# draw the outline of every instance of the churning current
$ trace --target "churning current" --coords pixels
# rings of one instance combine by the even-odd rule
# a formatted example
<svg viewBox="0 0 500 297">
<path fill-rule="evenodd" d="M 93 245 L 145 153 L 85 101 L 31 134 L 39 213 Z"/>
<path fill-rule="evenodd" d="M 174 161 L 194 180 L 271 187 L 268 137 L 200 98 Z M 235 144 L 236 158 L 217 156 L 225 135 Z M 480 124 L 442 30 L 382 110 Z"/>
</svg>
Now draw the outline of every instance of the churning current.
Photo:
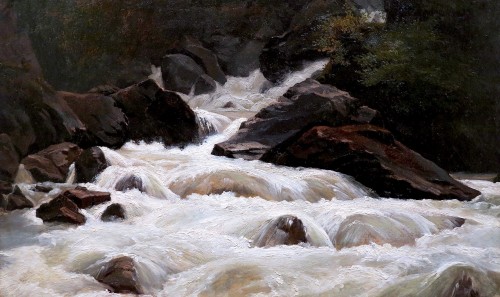
<svg viewBox="0 0 500 297">
<path fill-rule="evenodd" d="M 110 165 L 94 182 L 82 185 L 90 189 L 111 192 L 112 202 L 81 211 L 87 218 L 87 224 L 77 227 L 60 224 L 45 224 L 35 216 L 35 209 L 0 214 L 0 296 L 111 296 L 105 286 L 94 278 L 104 263 L 119 256 L 130 256 L 136 264 L 137 276 L 145 294 L 156 296 L 420 296 L 500 296 L 500 183 L 477 180 L 460 180 L 466 184 L 481 191 L 482 195 L 470 202 L 373 198 L 371 192 L 347 176 L 328 170 L 283 167 L 256 161 L 247 161 L 210 155 L 213 146 L 235 134 L 243 121 L 284 93 L 288 88 L 310 76 L 325 65 L 317 61 L 302 71 L 291 74 L 279 87 L 269 87 L 259 70 L 246 78 L 231 78 L 212 95 L 182 96 L 196 112 L 204 134 L 210 134 L 203 143 L 181 148 L 166 148 L 158 143 L 129 143 L 118 150 L 102 148 Z M 23 191 L 37 206 L 55 197 L 72 183 L 72 173 L 65 184 L 51 185 L 56 188 L 47 194 L 31 191 L 30 175 L 21 168 L 17 181 Z M 276 230 L 277 224 L 292 224 L 295 218 L 301 219 L 307 239 L 294 245 L 281 245 Z M 121 222 L 102 222 L 99 217 L 110 203 L 121 203 L 128 217 Z M 115 191 L 116 182 L 132 173 L 143 181 L 143 193 L 136 189 L 125 192 Z"/>
</svg>

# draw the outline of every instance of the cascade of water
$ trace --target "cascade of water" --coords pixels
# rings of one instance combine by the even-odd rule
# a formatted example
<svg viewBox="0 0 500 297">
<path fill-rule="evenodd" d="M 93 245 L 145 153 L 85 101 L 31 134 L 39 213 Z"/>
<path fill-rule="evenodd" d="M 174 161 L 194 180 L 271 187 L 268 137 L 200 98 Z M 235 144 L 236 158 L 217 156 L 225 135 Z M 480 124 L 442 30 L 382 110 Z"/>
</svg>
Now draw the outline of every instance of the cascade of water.
<svg viewBox="0 0 500 297">
<path fill-rule="evenodd" d="M 367 190 L 347 176 L 328 170 L 283 167 L 256 161 L 246 161 L 210 155 L 213 146 L 235 134 L 245 118 L 238 118 L 242 111 L 255 111 L 281 94 L 291 85 L 314 72 L 323 61 L 291 76 L 283 84 L 263 90 L 266 82 L 258 71 L 249 78 L 229 78 L 228 83 L 212 95 L 184 97 L 196 110 L 198 120 L 206 125 L 201 135 L 209 135 L 202 143 L 190 145 L 185 148 L 166 148 L 160 143 L 128 143 L 118 150 L 102 148 L 109 165 L 92 183 L 83 184 L 90 189 L 110 192 L 113 201 L 81 210 L 88 222 L 79 227 L 44 223 L 35 216 L 35 208 L 0 214 L 0 296 L 108 296 L 107 287 L 94 279 L 105 262 L 120 256 L 129 256 L 135 263 L 138 280 L 147 295 L 160 296 L 474 296 L 472 292 L 491 297 L 500 292 L 500 184 L 486 181 L 463 181 L 469 185 L 481 190 L 483 194 L 472 202 L 388 199 L 371 197 Z M 38 206 L 56 196 L 70 184 L 49 184 L 57 188 L 46 194 L 32 191 L 29 172 L 20 170 L 17 181 L 26 195 Z M 119 203 L 126 213 L 123 221 L 103 222 L 100 217 L 111 203 Z M 120 180 L 132 175 L 142 181 L 141 189 L 115 190 Z M 73 182 L 73 170 L 66 182 Z M 222 107 L 232 101 L 232 107 Z M 233 110 L 229 120 L 227 110 Z"/>
</svg>

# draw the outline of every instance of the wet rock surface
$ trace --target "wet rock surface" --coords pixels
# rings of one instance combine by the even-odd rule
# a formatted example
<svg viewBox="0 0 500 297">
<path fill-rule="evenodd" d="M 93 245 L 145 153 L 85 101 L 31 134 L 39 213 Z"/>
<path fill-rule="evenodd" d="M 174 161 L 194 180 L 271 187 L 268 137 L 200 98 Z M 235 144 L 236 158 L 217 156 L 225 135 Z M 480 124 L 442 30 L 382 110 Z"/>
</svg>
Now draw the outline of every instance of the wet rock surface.
<svg viewBox="0 0 500 297">
<path fill-rule="evenodd" d="M 161 65 L 163 81 L 166 89 L 173 91 L 189 94 L 194 86 L 200 83 L 200 79 L 205 73 L 204 69 L 191 58 L 185 55 L 179 54 L 173 54 L 163 57 Z M 208 86 L 215 86 L 215 84 L 210 76 L 206 76 L 201 80 L 206 82 L 203 88 L 198 86 L 198 94 L 210 92 L 216 89 Z M 208 83 L 209 80 L 212 83 Z"/>
<path fill-rule="evenodd" d="M 25 169 L 29 171 L 36 181 L 41 182 L 49 181 L 54 182 L 65 182 L 68 173 L 70 165 L 78 159 L 82 151 L 76 144 L 66 142 L 55 145 L 53 145 L 35 154 L 29 155 L 20 162 L 24 165 Z"/>
<path fill-rule="evenodd" d="M 116 203 L 109 205 L 105 210 L 101 216 L 101 220 L 107 222 L 121 220 L 126 219 L 125 210 L 122 205 L 118 204 L 119 203 Z"/>
<path fill-rule="evenodd" d="M 54 189 L 50 186 L 48 186 L 41 184 L 39 184 L 37 185 L 32 188 L 34 190 L 32 191 L 38 192 L 47 193 L 53 190 Z"/>
<path fill-rule="evenodd" d="M 5 196 L 6 203 L 5 204 L 5 208 L 7 211 L 11 211 L 19 209 L 30 208 L 34 207 L 34 205 L 22 192 L 18 186 L 15 186 L 13 193 L 10 194 Z"/>
<path fill-rule="evenodd" d="M 180 53 L 190 57 L 199 65 L 203 68 L 207 75 L 211 77 L 214 80 L 223 85 L 227 80 L 224 73 L 221 68 L 219 64 L 217 56 L 210 50 L 206 48 L 198 41 L 187 38 L 184 43 L 180 52 Z"/>
<path fill-rule="evenodd" d="M 57 92 L 56 96 L 67 103 L 68 105 L 78 117 L 85 127 L 85 130 L 73 135 L 74 142 L 82 147 L 97 146 L 105 146 L 113 148 L 118 148 L 124 144 L 126 140 L 127 119 L 124 113 L 116 106 L 116 102 L 111 97 L 96 93 L 81 94 L 66 92 Z"/>
<path fill-rule="evenodd" d="M 129 190 L 136 189 L 137 189 L 142 192 L 146 191 L 145 190 L 143 186 L 143 183 L 141 178 L 135 175 L 129 175 L 124 177 L 118 181 L 115 187 L 115 190 L 125 192 Z"/>
<path fill-rule="evenodd" d="M 279 165 L 311 167 L 332 170 L 353 176 L 357 181 L 373 189 L 379 196 L 410 199 L 455 199 L 468 201 L 478 196 L 480 192 L 464 185 L 450 177 L 444 170 L 394 139 L 393 135 L 387 130 L 371 125 L 353 125 L 338 127 L 318 126 L 284 142 L 265 155 L 260 159 Z"/>
<path fill-rule="evenodd" d="M 121 256 L 110 261 L 103 266 L 95 278 L 100 282 L 105 284 L 111 287 L 111 291 L 115 293 L 130 293 L 141 294 L 142 290 L 138 280 L 137 274 L 134 262 L 132 258 L 125 256 Z"/>
<path fill-rule="evenodd" d="M 80 208 L 88 208 L 111 200 L 110 193 L 106 192 L 96 191 L 91 191 L 83 187 L 76 187 L 75 189 L 67 190 L 61 195 L 67 198 L 73 202 Z"/>
<path fill-rule="evenodd" d="M 78 159 L 75 163 L 76 177 L 76 183 L 83 183 L 92 182 L 98 174 L 99 174 L 107 168 L 108 164 L 104 155 L 103 151 L 98 147 L 93 147 L 83 151 Z"/>
<path fill-rule="evenodd" d="M 380 123 L 381 119 L 377 111 L 360 105 L 358 99 L 351 97 L 348 93 L 328 85 L 323 85 L 311 79 L 306 80 L 289 89 L 285 95 L 269 106 L 263 109 L 252 118 L 242 124 L 237 134 L 226 141 L 215 145 L 212 154 L 222 156 L 252 160 L 258 159 L 269 150 L 300 131 L 319 124 L 337 126 L 354 123 Z"/>
<path fill-rule="evenodd" d="M 138 141 L 143 140 L 147 142 L 154 141 L 161 141 L 166 145 L 184 145 L 198 140 L 198 126 L 196 122 L 196 117 L 193 111 L 176 93 L 162 90 L 154 81 L 150 79 L 121 90 L 113 95 L 119 106 L 124 112 L 129 120 L 128 134 L 127 138 L 131 140 Z"/>
<path fill-rule="evenodd" d="M 295 216 L 285 215 L 272 220 L 265 225 L 261 232 L 256 237 L 254 241 L 255 246 L 260 247 L 269 247 L 279 245 L 294 245 L 308 242 L 306 229 L 301 220 Z"/>
<path fill-rule="evenodd" d="M 45 222 L 59 222 L 80 225 L 84 224 L 86 220 L 85 216 L 79 212 L 79 209 L 77 205 L 67 197 L 60 195 L 49 202 L 41 205 L 36 211 L 36 216 L 41 219 Z"/>
</svg>

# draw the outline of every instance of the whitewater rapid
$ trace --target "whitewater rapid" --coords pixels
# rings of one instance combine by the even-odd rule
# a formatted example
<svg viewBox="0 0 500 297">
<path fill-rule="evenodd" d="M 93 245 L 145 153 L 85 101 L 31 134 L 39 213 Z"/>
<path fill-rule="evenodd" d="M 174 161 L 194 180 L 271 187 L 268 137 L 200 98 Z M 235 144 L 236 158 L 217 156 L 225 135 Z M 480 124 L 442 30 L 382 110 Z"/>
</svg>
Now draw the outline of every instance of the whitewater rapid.
<svg viewBox="0 0 500 297">
<path fill-rule="evenodd" d="M 280 167 L 258 161 L 246 161 L 210 155 L 214 145 L 234 135 L 245 118 L 270 103 L 294 84 L 310 76 L 325 64 L 318 62 L 292 75 L 279 87 L 270 87 L 258 70 L 247 78 L 232 78 L 214 94 L 184 97 L 208 128 L 199 132 L 208 136 L 204 142 L 183 148 L 166 148 L 158 143 L 128 143 L 119 150 L 102 148 L 110 165 L 93 183 L 82 184 L 90 189 L 110 192 L 113 201 L 81 211 L 87 218 L 86 224 L 78 227 L 61 224 L 45 224 L 35 216 L 35 209 L 41 204 L 50 200 L 66 188 L 73 187 L 71 173 L 66 184 L 47 184 L 57 187 L 47 194 L 32 191 L 29 174 L 21 169 L 17 180 L 22 190 L 35 204 L 35 208 L 0 214 L 0 296 L 110 296 L 105 286 L 94 279 L 103 263 L 122 255 L 130 256 L 136 263 L 139 281 L 147 295 L 156 296 L 448 296 L 456 296 L 458 279 L 469 278 L 480 296 L 499 296 L 500 288 L 500 183 L 475 180 L 462 180 L 469 186 L 480 190 L 483 194 L 470 202 L 419 200 L 403 200 L 377 197 L 350 177 L 332 171 L 313 169 Z M 308 242 L 290 246 L 281 245 L 256 247 L 259 237 L 274 220 L 285 215 L 297 216 L 306 228 Z M 120 222 L 102 222 L 99 217 L 110 203 L 120 203 L 125 209 L 127 218 Z M 115 191 L 115 186 L 121 178 L 132 174 L 141 178 L 145 190 Z M 465 224 L 457 224 L 463 217 Z"/>
</svg>

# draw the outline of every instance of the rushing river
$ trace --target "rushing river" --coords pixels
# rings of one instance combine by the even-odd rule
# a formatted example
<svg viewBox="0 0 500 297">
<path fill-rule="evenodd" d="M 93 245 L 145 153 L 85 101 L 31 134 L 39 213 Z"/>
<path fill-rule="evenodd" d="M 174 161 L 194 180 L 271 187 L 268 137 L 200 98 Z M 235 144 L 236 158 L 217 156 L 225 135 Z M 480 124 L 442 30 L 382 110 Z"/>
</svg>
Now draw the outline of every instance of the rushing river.
<svg viewBox="0 0 500 297">
<path fill-rule="evenodd" d="M 347 176 L 327 170 L 282 167 L 257 161 L 236 160 L 211 155 L 212 146 L 231 137 L 245 119 L 274 100 L 291 86 L 305 79 L 324 65 L 320 61 L 300 72 L 292 74 L 281 86 L 269 88 L 261 73 L 257 71 L 248 78 L 232 78 L 214 94 L 183 97 L 194 108 L 205 127 L 201 133 L 212 133 L 203 143 L 183 148 L 165 148 L 160 144 L 129 143 L 117 150 L 102 148 L 110 165 L 93 183 L 83 184 L 90 189 L 111 192 L 112 202 L 81 211 L 87 218 L 86 224 L 78 227 L 61 224 L 45 224 L 35 216 L 35 209 L 0 214 L 0 296 L 109 296 L 105 286 L 94 279 L 102 264 L 117 256 L 126 255 L 133 258 L 137 267 L 139 280 L 146 294 L 157 296 L 453 296 L 500 296 L 500 183 L 476 180 L 461 180 L 484 193 L 471 202 L 373 198 L 371 192 Z M 307 232 L 307 243 L 258 247 L 263 235 L 278 218 L 285 215 L 297 216 L 303 223 Z M 57 187 L 47 194 L 31 191 L 30 176 L 21 169 L 17 180 L 24 193 L 38 206 L 56 196 L 65 188 L 71 187 L 72 173 L 66 184 L 52 185 Z M 126 210 L 127 218 L 120 222 L 102 222 L 99 217 L 110 203 L 120 203 Z M 113 190 L 121 178 L 131 174 L 141 177 L 145 192 L 137 190 L 122 192 Z M 457 224 L 460 218 L 466 219 L 464 225 Z M 462 294 L 469 289 L 469 295 Z"/>
</svg>

